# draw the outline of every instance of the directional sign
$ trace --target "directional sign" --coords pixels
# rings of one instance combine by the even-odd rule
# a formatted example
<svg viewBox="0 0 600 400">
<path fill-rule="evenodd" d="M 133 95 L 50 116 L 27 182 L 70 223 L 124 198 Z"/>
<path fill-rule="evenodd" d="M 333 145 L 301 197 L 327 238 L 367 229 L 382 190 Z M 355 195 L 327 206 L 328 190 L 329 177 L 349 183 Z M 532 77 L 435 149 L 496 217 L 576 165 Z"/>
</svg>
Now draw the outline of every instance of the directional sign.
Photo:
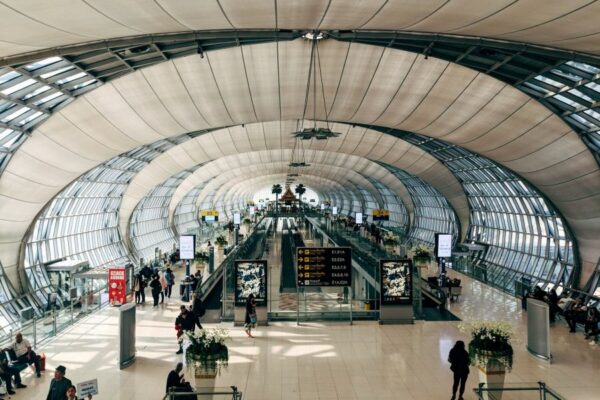
<svg viewBox="0 0 600 400">
<path fill-rule="evenodd" d="M 298 286 L 304 287 L 309 286 L 351 286 L 352 280 L 351 248 L 330 247 L 326 248 L 301 247 L 297 249 L 297 260 L 298 270 L 297 272 Z"/>
</svg>

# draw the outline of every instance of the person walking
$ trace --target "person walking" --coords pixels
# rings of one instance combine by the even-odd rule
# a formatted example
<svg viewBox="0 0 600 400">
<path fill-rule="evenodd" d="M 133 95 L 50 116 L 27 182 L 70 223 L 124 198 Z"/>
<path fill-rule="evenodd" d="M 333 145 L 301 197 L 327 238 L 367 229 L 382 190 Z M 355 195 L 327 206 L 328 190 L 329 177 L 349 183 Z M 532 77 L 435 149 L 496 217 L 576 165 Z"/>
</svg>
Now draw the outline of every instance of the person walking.
<svg viewBox="0 0 600 400">
<path fill-rule="evenodd" d="M 460 382 L 459 400 L 463 400 L 463 396 L 465 389 L 465 385 L 468 377 L 469 371 L 470 360 L 468 352 L 465 349 L 465 343 L 462 341 L 457 341 L 456 343 L 449 353 L 448 361 L 451 365 L 450 369 L 453 371 L 454 376 L 452 392 L 452 400 L 456 400 L 456 393 Z"/>
<path fill-rule="evenodd" d="M 135 276 L 134 281 L 133 289 L 135 294 L 135 300 L 136 304 L 140 304 L 141 302 L 141 288 L 142 282 L 141 274 L 139 273 Z"/>
<path fill-rule="evenodd" d="M 202 325 L 201 324 L 201 317 L 204 316 L 206 310 L 200 295 L 199 293 L 194 293 L 193 295 L 192 312 L 194 315 L 195 319 L 195 323 L 198 327 L 199 329 L 203 329 Z"/>
<path fill-rule="evenodd" d="M 161 285 L 160 298 L 161 296 L 160 304 L 163 304 L 164 302 L 166 292 L 168 287 L 166 277 L 165 279 L 165 274 L 160 274 L 159 272 L 160 276 L 159 281 Z"/>
<path fill-rule="evenodd" d="M 165 273 L 165 277 L 167 284 L 167 288 L 165 293 L 167 297 L 167 298 L 171 298 L 172 288 L 175 282 L 175 277 L 173 271 L 169 268 L 168 267 Z"/>
<path fill-rule="evenodd" d="M 154 303 L 153 302 L 153 307 L 158 307 L 159 297 L 159 296 L 161 289 L 161 285 L 157 274 L 153 275 L 152 280 L 150 283 L 151 291 Z"/>
<path fill-rule="evenodd" d="M 56 367 L 54 377 L 51 382 L 48 394 L 45 400 L 67 400 L 67 389 L 73 384 L 70 380 L 65 377 L 66 369 L 64 366 L 60 365 Z"/>
<path fill-rule="evenodd" d="M 245 331 L 248 337 L 254 338 L 251 331 L 256 325 L 257 320 L 256 309 L 256 303 L 254 294 L 251 293 L 248 297 L 246 302 L 245 319 Z"/>
</svg>

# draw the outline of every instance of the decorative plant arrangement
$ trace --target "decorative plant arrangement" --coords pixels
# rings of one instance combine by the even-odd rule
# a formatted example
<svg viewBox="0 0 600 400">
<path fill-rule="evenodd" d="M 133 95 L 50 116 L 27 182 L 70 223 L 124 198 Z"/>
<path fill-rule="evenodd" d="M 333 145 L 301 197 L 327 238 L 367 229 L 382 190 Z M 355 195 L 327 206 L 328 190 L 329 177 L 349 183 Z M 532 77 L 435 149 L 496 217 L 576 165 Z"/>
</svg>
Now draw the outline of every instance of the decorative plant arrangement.
<svg viewBox="0 0 600 400">
<path fill-rule="evenodd" d="M 412 250 L 413 253 L 415 258 L 425 258 L 429 259 L 431 258 L 432 250 L 428 247 L 422 244 L 418 244 L 420 245 L 415 246 Z"/>
<path fill-rule="evenodd" d="M 249 218 L 245 218 L 243 221 L 243 224 L 250 225 L 252 222 L 253 221 Z"/>
<path fill-rule="evenodd" d="M 388 233 L 384 236 L 383 240 L 383 244 L 386 246 L 394 246 L 398 244 L 399 243 L 399 239 L 398 237 Z"/>
<path fill-rule="evenodd" d="M 471 341 L 469 344 L 469 353 L 472 364 L 483 370 L 489 367 L 489 363 L 490 359 L 495 359 L 495 362 L 508 371 L 512 368 L 513 360 L 513 349 L 511 343 L 511 339 L 514 335 L 513 327 L 509 323 L 493 321 L 476 321 L 469 323 L 462 323 L 458 326 L 461 331 L 471 335 Z"/>
<path fill-rule="evenodd" d="M 201 329 L 198 333 L 192 332 L 186 332 L 186 338 L 189 342 L 185 352 L 187 365 L 193 365 L 195 369 L 197 377 L 212 378 L 216 376 L 222 366 L 227 367 L 228 363 L 228 349 L 225 343 L 229 338 L 229 330 L 222 328 L 216 328 L 212 329 Z"/>
</svg>

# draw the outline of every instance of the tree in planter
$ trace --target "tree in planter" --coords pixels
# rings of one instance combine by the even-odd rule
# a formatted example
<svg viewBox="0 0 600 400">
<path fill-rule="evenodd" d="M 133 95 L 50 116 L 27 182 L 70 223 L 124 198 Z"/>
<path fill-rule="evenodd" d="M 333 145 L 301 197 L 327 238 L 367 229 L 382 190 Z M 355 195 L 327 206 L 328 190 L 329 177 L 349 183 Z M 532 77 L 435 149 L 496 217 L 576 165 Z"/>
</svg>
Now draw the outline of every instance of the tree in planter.
<svg viewBox="0 0 600 400">
<path fill-rule="evenodd" d="M 304 185 L 300 183 L 296 186 L 295 191 L 299 196 L 298 196 L 300 200 L 300 206 L 302 207 L 303 204 L 301 198 L 302 200 L 302 196 L 306 191 L 306 189 Z"/>
<path fill-rule="evenodd" d="M 282 188 L 280 184 L 274 184 L 272 188 L 272 193 L 275 194 L 276 198 L 276 212 L 278 212 L 278 202 L 279 196 L 282 192 Z"/>
</svg>

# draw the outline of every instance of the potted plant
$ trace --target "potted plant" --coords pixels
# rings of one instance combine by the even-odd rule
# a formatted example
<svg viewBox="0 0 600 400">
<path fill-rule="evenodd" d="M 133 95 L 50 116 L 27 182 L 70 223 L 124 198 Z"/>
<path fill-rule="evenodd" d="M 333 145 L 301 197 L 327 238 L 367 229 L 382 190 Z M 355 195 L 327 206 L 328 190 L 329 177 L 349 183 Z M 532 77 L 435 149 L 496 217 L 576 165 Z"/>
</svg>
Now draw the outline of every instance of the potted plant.
<svg viewBox="0 0 600 400">
<path fill-rule="evenodd" d="M 207 379 L 214 379 L 220 372 L 220 368 L 228 365 L 228 349 L 224 342 L 229 338 L 229 331 L 223 328 L 216 328 L 212 329 L 201 329 L 198 333 L 187 331 L 184 340 L 188 342 L 184 347 L 186 364 L 193 367 L 196 378 Z"/>
<path fill-rule="evenodd" d="M 228 242 L 224 235 L 218 235 L 215 241 L 217 246 L 220 248 L 222 248 L 228 244 Z"/>
<path fill-rule="evenodd" d="M 490 321 L 476 321 L 469 323 L 463 323 L 459 324 L 460 331 L 471 334 L 471 341 L 468 347 L 471 364 L 478 368 L 479 372 L 480 383 L 484 383 L 489 388 L 499 387 L 503 386 L 506 372 L 512 370 L 513 358 L 513 349 L 511 344 L 511 340 L 514 335 L 513 326 L 506 322 Z M 495 399 L 501 399 L 502 392 L 494 393 Z"/>
</svg>

